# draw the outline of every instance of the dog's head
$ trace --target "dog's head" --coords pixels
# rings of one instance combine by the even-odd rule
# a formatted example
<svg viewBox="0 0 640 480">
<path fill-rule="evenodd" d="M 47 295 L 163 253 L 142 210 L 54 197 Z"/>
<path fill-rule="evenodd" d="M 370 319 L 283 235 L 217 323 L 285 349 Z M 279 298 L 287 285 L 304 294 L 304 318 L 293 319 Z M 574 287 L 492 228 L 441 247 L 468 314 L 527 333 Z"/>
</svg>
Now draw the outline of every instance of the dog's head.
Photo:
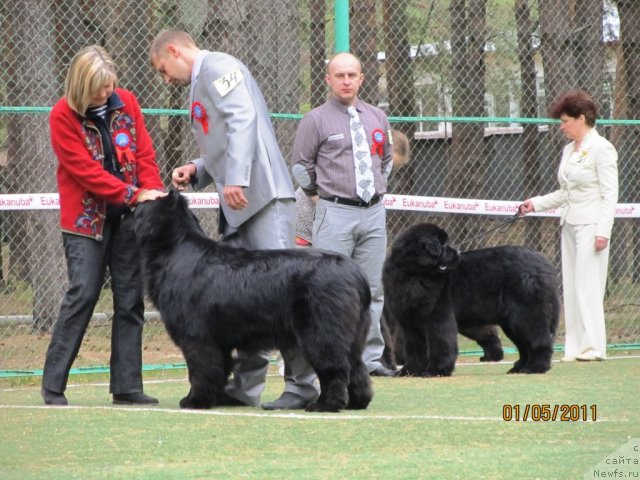
<svg viewBox="0 0 640 480">
<path fill-rule="evenodd" d="M 142 246 L 149 243 L 168 242 L 176 241 L 181 237 L 191 232 L 203 232 L 196 217 L 190 210 L 186 198 L 176 191 L 170 191 L 167 196 L 154 200 L 141 203 L 135 208 L 135 230 L 137 243 Z"/>
<path fill-rule="evenodd" d="M 392 255 L 406 267 L 428 274 L 442 274 L 459 262 L 459 254 L 457 250 L 449 246 L 447 232 L 435 225 L 427 223 L 422 223 L 413 226 L 398 236 L 392 247 Z"/>
</svg>

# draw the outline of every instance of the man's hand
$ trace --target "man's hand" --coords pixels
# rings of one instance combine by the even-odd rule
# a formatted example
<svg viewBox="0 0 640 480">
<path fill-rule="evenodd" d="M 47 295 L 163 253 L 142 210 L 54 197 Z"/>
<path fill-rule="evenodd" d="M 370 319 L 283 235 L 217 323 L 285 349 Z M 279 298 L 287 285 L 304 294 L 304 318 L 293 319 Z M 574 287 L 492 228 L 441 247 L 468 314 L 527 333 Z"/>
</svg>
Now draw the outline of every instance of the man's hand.
<svg viewBox="0 0 640 480">
<path fill-rule="evenodd" d="M 179 167 L 173 170 L 172 175 L 172 183 L 175 188 L 179 191 L 184 191 L 189 185 L 192 177 L 196 175 L 197 171 L 196 167 L 193 163 L 189 163 L 189 164 Z"/>
<path fill-rule="evenodd" d="M 239 186 L 225 186 L 223 192 L 224 199 L 226 203 L 231 209 L 236 210 L 242 210 L 248 206 L 248 202 L 244 194 L 243 187 Z"/>
</svg>

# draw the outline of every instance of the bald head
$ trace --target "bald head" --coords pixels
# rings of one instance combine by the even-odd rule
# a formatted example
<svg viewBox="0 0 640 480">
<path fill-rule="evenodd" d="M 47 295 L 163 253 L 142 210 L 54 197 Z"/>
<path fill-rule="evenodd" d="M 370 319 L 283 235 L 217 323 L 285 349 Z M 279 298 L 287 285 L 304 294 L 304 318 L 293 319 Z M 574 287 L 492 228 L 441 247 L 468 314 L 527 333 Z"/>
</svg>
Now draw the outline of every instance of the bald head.
<svg viewBox="0 0 640 480">
<path fill-rule="evenodd" d="M 348 52 L 341 52 L 332 56 L 327 64 L 327 74 L 330 73 L 332 66 L 337 65 L 342 65 L 346 63 L 357 67 L 360 72 L 362 71 L 362 65 L 359 59 L 354 55 Z"/>
<path fill-rule="evenodd" d="M 335 55 L 331 58 L 327 66 L 327 70 L 326 81 L 334 97 L 343 104 L 348 105 L 354 105 L 357 101 L 357 94 L 364 78 L 360 61 L 354 54 L 343 52 Z"/>
</svg>

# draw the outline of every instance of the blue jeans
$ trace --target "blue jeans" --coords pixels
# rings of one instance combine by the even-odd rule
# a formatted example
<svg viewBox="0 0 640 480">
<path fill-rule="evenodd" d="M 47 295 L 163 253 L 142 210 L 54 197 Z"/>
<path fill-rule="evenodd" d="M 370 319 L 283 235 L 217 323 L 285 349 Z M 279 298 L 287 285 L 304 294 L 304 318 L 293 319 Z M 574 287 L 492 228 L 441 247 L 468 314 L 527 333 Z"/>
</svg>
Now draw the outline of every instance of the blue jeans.
<svg viewBox="0 0 640 480">
<path fill-rule="evenodd" d="M 140 269 L 138 248 L 135 239 L 133 214 L 128 213 L 105 223 L 102 241 L 67 233 L 62 234 L 68 271 L 69 286 L 61 305 L 60 311 L 46 355 L 42 386 L 51 391 L 61 393 L 65 391 L 71 366 L 76 358 L 83 338 L 101 292 L 107 266 L 110 272 L 113 301 L 110 371 L 110 393 L 123 394 L 143 392 L 141 343 L 144 318 L 143 287 Z"/>
</svg>

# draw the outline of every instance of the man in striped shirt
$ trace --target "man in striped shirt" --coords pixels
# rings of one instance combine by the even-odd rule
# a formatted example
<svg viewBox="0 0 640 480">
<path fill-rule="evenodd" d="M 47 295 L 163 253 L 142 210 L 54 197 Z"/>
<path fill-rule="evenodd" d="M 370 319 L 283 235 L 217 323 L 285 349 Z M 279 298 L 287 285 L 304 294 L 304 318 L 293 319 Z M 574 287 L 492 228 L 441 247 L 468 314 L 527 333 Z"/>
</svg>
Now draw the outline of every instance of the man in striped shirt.
<svg viewBox="0 0 640 480">
<path fill-rule="evenodd" d="M 382 199 L 386 191 L 386 182 L 392 166 L 392 152 L 389 123 L 386 115 L 381 109 L 359 100 L 357 96 L 364 77 L 359 59 L 350 53 L 339 53 L 328 62 L 326 81 L 332 93 L 325 104 L 306 114 L 299 124 L 293 148 L 293 175 L 306 194 L 316 202 L 316 208 L 312 234 L 312 247 L 338 252 L 354 259 L 368 276 L 372 294 L 371 325 L 363 355 L 363 360 L 372 376 L 394 376 L 395 372 L 384 367 L 380 362 L 385 344 L 379 327 L 383 304 L 382 267 L 387 251 L 386 214 Z M 357 172 L 358 167 L 354 160 L 354 146 L 352 138 L 349 107 L 355 107 L 359 121 L 364 128 L 364 140 L 369 151 L 373 181 L 365 181 L 369 191 L 363 196 L 358 190 L 357 183 L 363 183 Z"/>
</svg>

